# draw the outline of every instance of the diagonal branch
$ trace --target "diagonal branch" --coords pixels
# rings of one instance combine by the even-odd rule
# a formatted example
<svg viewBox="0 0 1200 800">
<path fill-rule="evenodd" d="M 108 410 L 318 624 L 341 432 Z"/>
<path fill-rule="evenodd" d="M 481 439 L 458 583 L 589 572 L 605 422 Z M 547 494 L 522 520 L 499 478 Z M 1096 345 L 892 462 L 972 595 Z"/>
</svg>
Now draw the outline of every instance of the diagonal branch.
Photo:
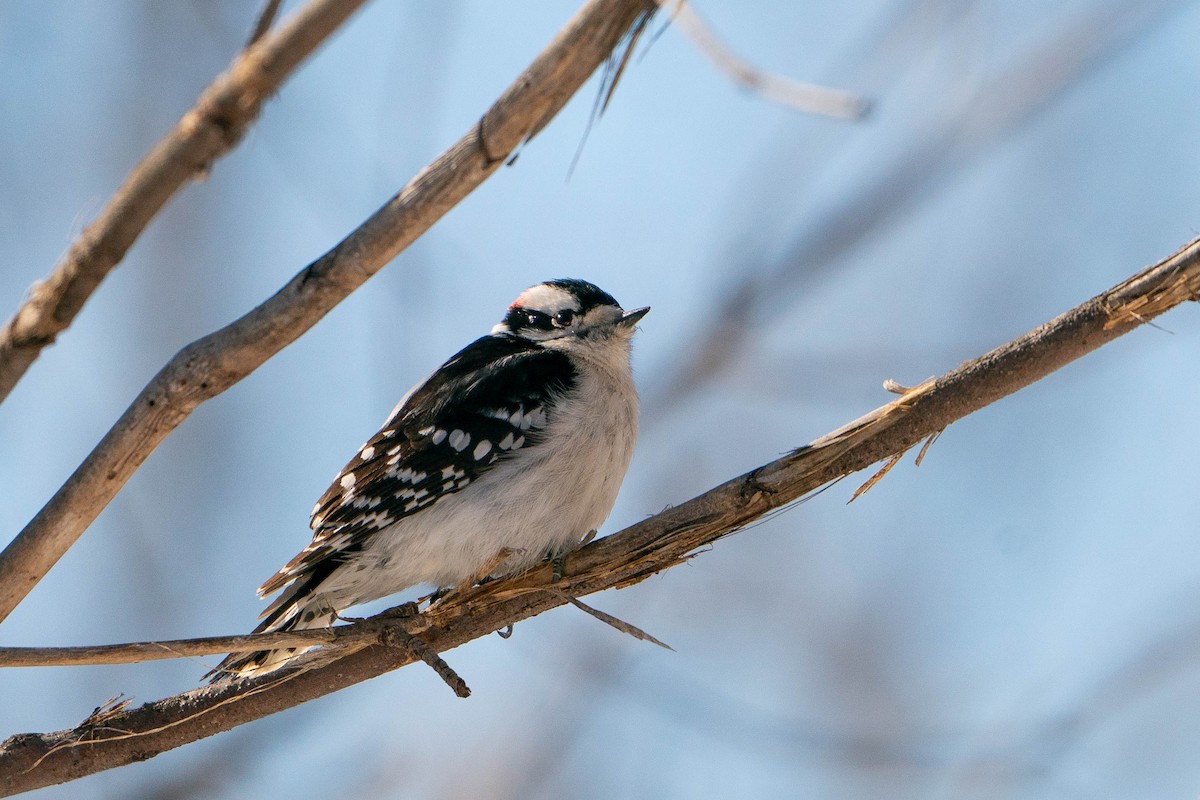
<svg viewBox="0 0 1200 800">
<path fill-rule="evenodd" d="M 834 480 L 904 451 L 967 415 L 1034 382 L 1177 305 L 1200 295 L 1200 238 L 1167 259 L 1021 337 L 905 393 L 902 397 L 791 453 L 576 552 L 566 562 L 563 581 L 552 583 L 551 565 L 456 593 L 452 602 L 395 622 L 434 652 L 441 652 L 602 589 L 626 587 L 688 560 L 698 550 Z M 7 795 L 69 780 L 146 758 L 299 704 L 411 663 L 416 648 L 389 646 L 387 636 L 346 656 L 269 674 L 244 682 L 229 682 L 193 690 L 130 710 L 114 710 L 105 715 L 103 727 L 87 723 L 66 732 L 14 735 L 0 747 L 0 794 Z"/>
<path fill-rule="evenodd" d="M 33 286 L 28 299 L 0 331 L 0 403 L 5 399 L 38 356 L 70 324 L 102 281 L 123 257 L 156 214 L 190 180 L 203 175 L 214 161 L 232 149 L 258 114 L 262 104 L 302 62 L 366 0 L 314 0 L 276 32 L 264 38 L 270 20 L 264 11 L 256 36 L 225 73 L 217 77 L 166 136 L 133 169 L 94 222 L 87 226 L 49 277 Z"/>
<path fill-rule="evenodd" d="M 653 0 L 590 0 L 461 140 L 416 175 L 404 188 L 334 248 L 299 273 L 275 295 L 233 323 L 185 347 L 149 383 L 91 453 L 41 511 L 0 555 L 0 617 L 2 621 L 79 537 L 159 443 L 200 404 L 228 389 L 310 328 L 332 308 L 386 264 L 495 171 L 517 147 L 538 133 L 635 26 L 642 25 L 654 8 Z"/>
</svg>

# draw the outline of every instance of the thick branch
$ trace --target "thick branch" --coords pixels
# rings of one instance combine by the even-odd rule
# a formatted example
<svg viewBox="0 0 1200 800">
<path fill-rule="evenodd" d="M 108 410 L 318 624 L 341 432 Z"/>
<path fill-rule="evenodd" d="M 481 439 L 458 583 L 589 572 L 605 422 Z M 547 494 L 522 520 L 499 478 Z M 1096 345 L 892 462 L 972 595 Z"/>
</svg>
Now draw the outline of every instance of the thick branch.
<svg viewBox="0 0 1200 800">
<path fill-rule="evenodd" d="M 1197 239 L 1170 258 L 1029 333 L 911 391 L 862 418 L 783 457 L 725 483 L 689 501 L 585 547 L 567 559 L 564 580 L 551 585 L 551 566 L 456 593 L 446 602 L 416 617 L 396 622 L 438 653 L 593 592 L 630 585 L 682 562 L 702 548 L 833 480 L 905 450 L 972 412 L 1031 383 L 1200 293 L 1200 243 Z M 72 779 L 145 758 L 318 697 L 412 662 L 412 650 L 371 644 L 341 659 L 270 674 L 242 683 L 231 682 L 194 690 L 128 711 L 118 710 L 106 715 L 103 726 L 91 721 L 71 731 L 13 736 L 0 747 L 0 792 L 11 794 Z"/>
<path fill-rule="evenodd" d="M 638 20 L 644 21 L 653 8 L 653 0 L 590 0 L 459 142 L 416 175 L 401 191 L 333 249 L 298 274 L 274 296 L 232 324 L 185 347 L 154 378 L 59 491 L 0 555 L 0 620 L 4 619 L 78 538 L 157 445 L 200 404 L 235 384 L 319 321 L 332 308 L 387 263 L 496 170 L 513 150 L 538 132 L 607 57 Z"/>
<path fill-rule="evenodd" d="M 205 173 L 214 161 L 233 148 L 257 116 L 262 104 L 302 62 L 358 8 L 365 0 L 313 0 L 283 27 L 249 47 L 200 96 L 196 103 L 128 175 L 94 222 L 87 226 L 49 277 L 32 288 L 28 299 L 0 332 L 0 403 L 5 399 L 42 350 L 72 323 L 86 301 L 169 199 L 190 180 Z"/>
</svg>

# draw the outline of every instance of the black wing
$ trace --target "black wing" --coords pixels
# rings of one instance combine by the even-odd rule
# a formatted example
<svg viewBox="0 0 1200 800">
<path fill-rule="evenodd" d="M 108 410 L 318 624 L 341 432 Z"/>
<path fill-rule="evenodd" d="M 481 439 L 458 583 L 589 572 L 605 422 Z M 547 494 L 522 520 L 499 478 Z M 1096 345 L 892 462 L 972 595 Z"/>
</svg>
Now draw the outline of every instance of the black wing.
<svg viewBox="0 0 1200 800">
<path fill-rule="evenodd" d="M 576 374 L 566 355 L 511 336 L 486 336 L 465 347 L 415 390 L 340 473 L 312 510 L 313 542 L 259 589 L 261 596 L 272 593 L 304 574 L 329 571 L 357 551 L 371 534 L 460 490 L 518 450 L 538 444 L 557 397 L 575 386 Z"/>
</svg>

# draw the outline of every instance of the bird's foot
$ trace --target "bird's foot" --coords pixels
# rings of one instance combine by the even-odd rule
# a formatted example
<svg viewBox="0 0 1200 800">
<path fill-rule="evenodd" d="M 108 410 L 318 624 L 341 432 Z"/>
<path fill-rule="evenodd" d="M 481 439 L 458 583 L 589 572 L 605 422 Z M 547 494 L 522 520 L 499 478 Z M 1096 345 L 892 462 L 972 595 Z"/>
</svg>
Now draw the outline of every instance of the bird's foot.
<svg viewBox="0 0 1200 800">
<path fill-rule="evenodd" d="M 552 583 L 557 583 L 561 582 L 565 574 L 565 560 L 568 553 L 555 553 L 551 552 L 547 556 L 550 561 L 552 569 Z M 588 544 L 596 537 L 597 532 L 594 528 L 585 534 L 573 550 Z"/>
</svg>

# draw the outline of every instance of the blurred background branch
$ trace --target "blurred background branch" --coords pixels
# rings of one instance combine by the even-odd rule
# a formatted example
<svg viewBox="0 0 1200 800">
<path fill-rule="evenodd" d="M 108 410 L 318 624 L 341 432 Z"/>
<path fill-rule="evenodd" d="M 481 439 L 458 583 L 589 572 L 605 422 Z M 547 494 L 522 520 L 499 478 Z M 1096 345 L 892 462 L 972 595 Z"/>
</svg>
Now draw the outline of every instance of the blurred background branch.
<svg viewBox="0 0 1200 800">
<path fill-rule="evenodd" d="M 656 0 L 672 24 L 693 42 L 700 52 L 731 80 L 768 100 L 797 110 L 836 118 L 859 119 L 869 111 L 870 103 L 864 98 L 849 92 L 841 91 L 765 71 L 733 52 L 698 14 L 688 0 Z"/>
<path fill-rule="evenodd" d="M 952 177 L 968 169 L 1101 66 L 1137 40 L 1138 34 L 1179 6 L 1178 0 L 1154 0 L 1133 4 L 1118 0 L 1075 10 L 1047 36 L 1007 64 L 992 79 L 973 83 L 966 79 L 937 97 L 885 167 L 865 174 L 857 187 L 836 205 L 815 209 L 788 234 L 792 241 L 782 251 L 769 257 L 750 257 L 740 270 L 728 274 L 727 283 L 717 294 L 722 306 L 743 309 L 739 314 L 710 313 L 693 335 L 698 344 L 682 354 L 675 373 L 662 383 L 662 396 L 652 406 L 667 409 L 687 394 L 739 367 L 758 330 L 755 321 L 772 319 L 787 306 L 807 304 L 822 282 L 840 276 L 860 247 L 913 212 Z M 877 68 L 878 56 L 873 51 L 850 68 L 865 77 Z M 907 6 L 912 12 L 929 11 L 925 2 Z"/>
<path fill-rule="evenodd" d="M 273 94 L 296 68 L 366 0 L 314 0 L 263 42 L 274 12 L 268 5 L 250 42 L 224 73 L 205 89 L 194 105 L 132 170 L 98 216 L 71 245 L 65 257 L 48 278 L 35 284 L 21 307 L 0 331 L 0 403 L 5 399 L 45 347 L 73 322 L 85 303 L 165 204 L 189 181 L 206 176 L 214 162 L 235 146 L 258 115 L 263 102 Z"/>
</svg>

